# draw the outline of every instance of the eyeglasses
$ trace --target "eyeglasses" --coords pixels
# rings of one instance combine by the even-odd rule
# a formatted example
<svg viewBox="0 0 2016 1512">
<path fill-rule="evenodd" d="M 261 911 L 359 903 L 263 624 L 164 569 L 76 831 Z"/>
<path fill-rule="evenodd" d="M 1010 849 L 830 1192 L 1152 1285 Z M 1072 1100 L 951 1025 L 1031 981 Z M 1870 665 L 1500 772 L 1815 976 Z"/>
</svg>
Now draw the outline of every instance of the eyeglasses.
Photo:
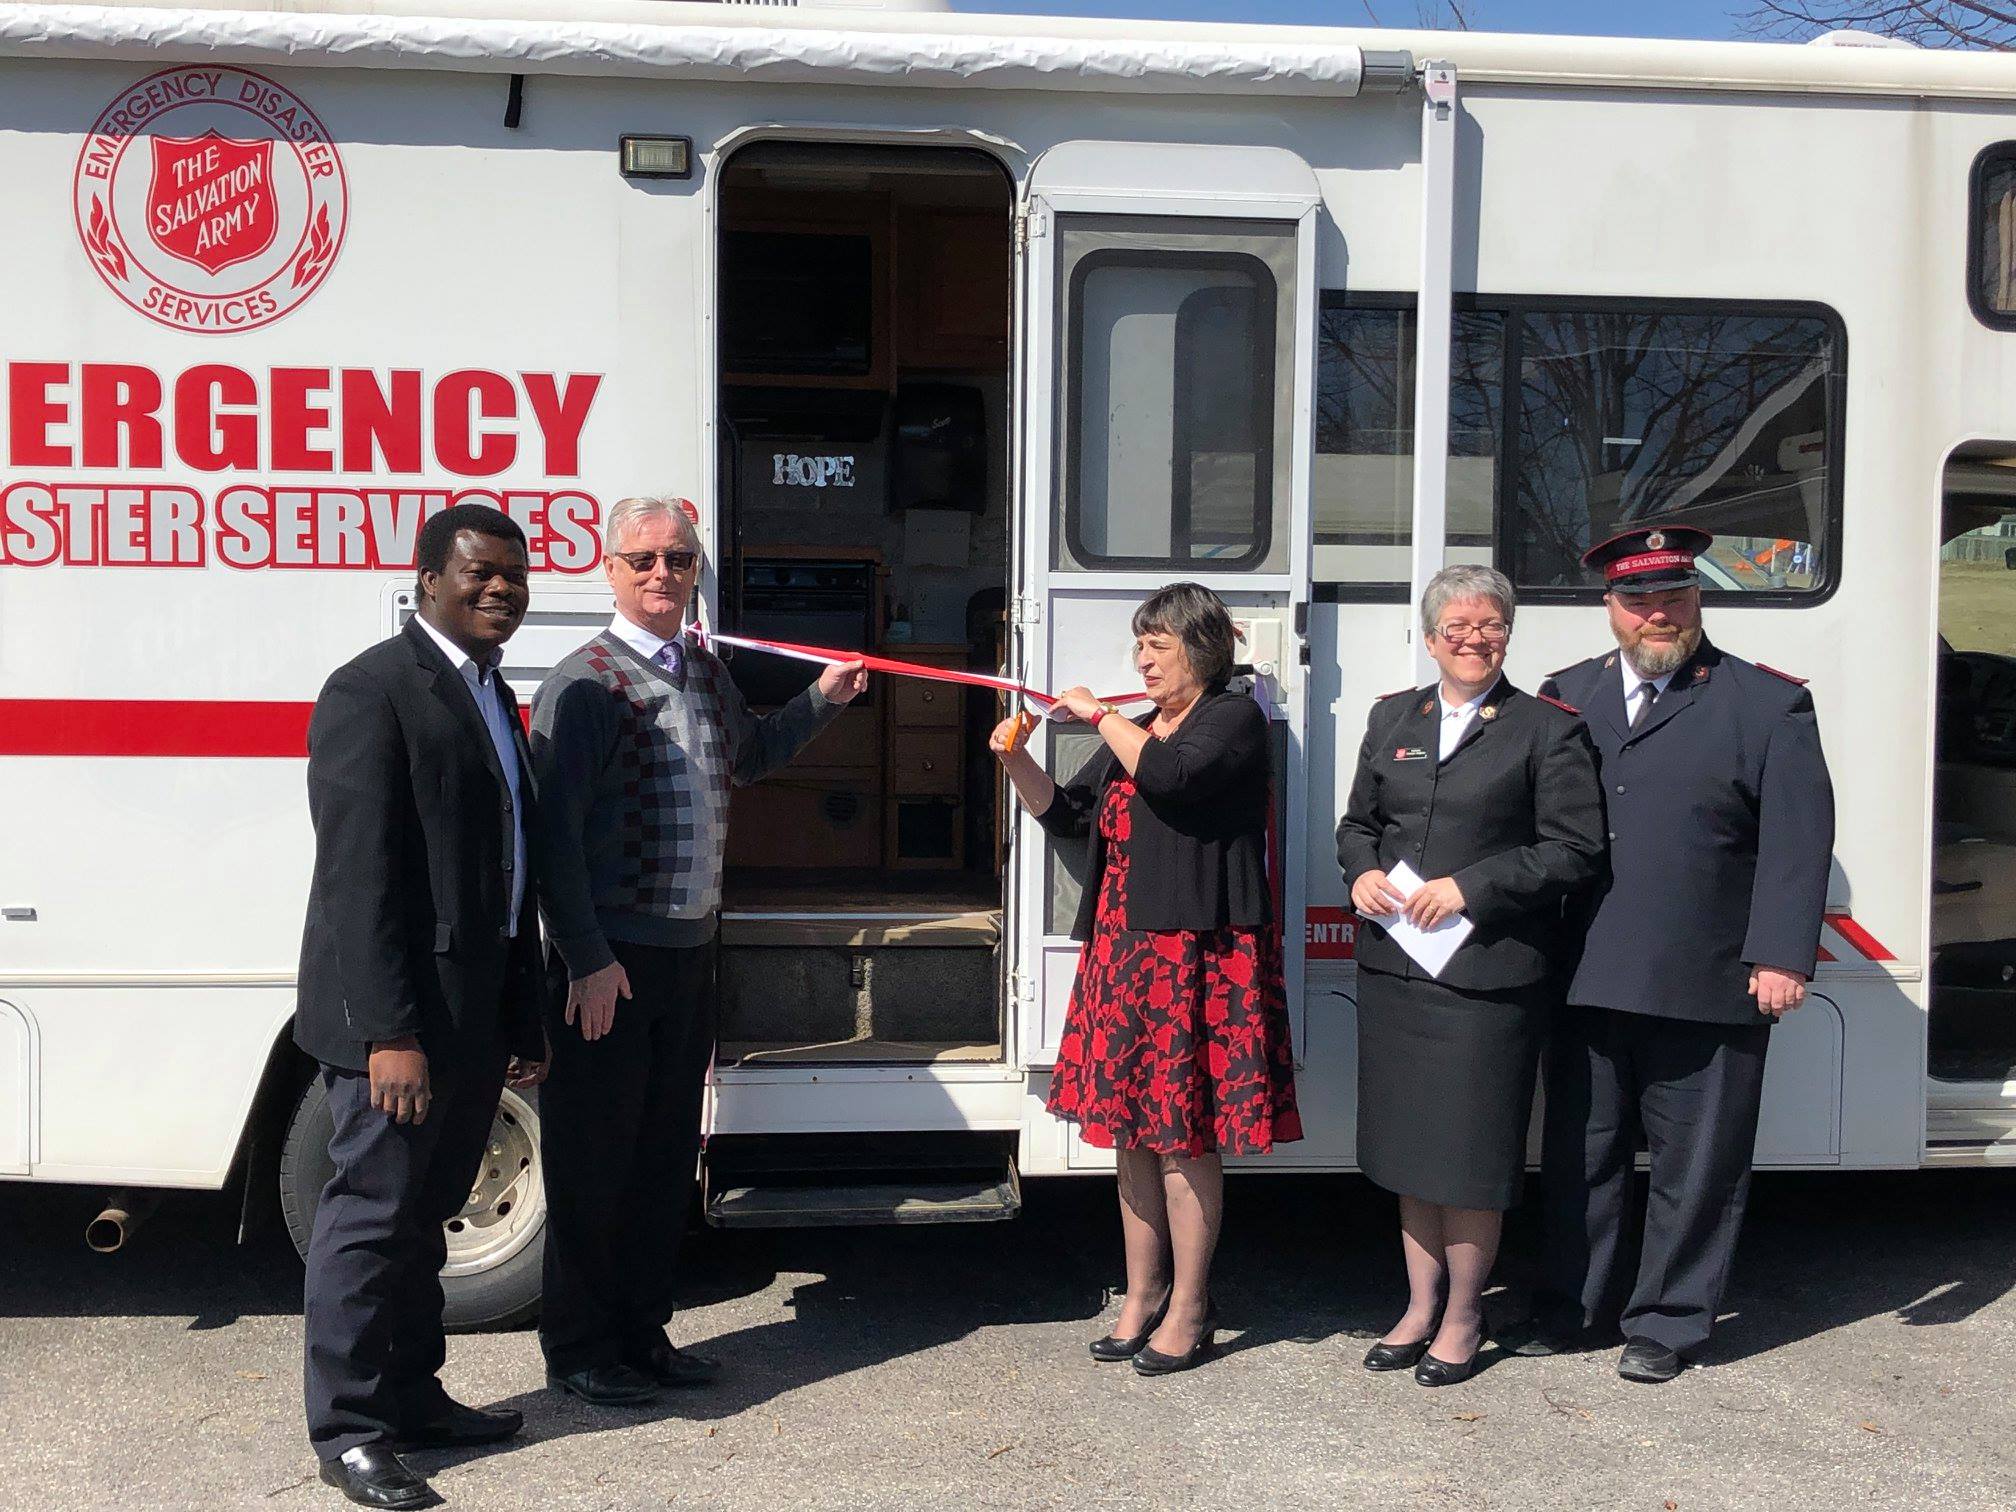
<svg viewBox="0 0 2016 1512">
<path fill-rule="evenodd" d="M 615 557 L 622 561 L 635 573 L 641 575 L 650 573 L 657 561 L 662 558 L 670 572 L 682 574 L 692 569 L 698 559 L 698 553 L 691 550 L 672 550 L 611 553 Z"/>
<path fill-rule="evenodd" d="M 1475 625 L 1461 621 L 1453 621 L 1438 627 L 1437 633 L 1451 645 L 1459 645 L 1469 640 L 1473 635 L 1480 636 L 1487 642 L 1502 642 L 1508 638 L 1510 627 L 1507 622 L 1500 620 L 1490 620 Z"/>
</svg>

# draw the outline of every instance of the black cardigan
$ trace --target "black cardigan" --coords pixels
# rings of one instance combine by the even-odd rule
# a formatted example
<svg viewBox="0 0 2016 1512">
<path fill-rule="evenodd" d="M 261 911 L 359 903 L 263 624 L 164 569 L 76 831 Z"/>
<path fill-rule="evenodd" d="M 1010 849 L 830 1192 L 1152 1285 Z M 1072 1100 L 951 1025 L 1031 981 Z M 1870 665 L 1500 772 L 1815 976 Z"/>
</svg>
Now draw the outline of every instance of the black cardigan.
<svg viewBox="0 0 2016 1512">
<path fill-rule="evenodd" d="M 1150 739 L 1138 761 L 1130 813 L 1129 890 L 1123 927 L 1136 930 L 1209 930 L 1225 926 L 1258 927 L 1272 923 L 1273 909 L 1265 866 L 1270 781 L 1267 718 L 1250 696 L 1207 690 L 1168 740 Z M 1126 774 L 1110 747 L 1101 747 L 1068 784 L 1061 785 L 1038 821 L 1053 837 L 1091 836 L 1090 866 L 1071 937 L 1089 939 L 1103 875 L 1105 847 L 1096 822 L 1108 785 Z M 1153 712 L 1135 721 L 1145 727 Z"/>
</svg>

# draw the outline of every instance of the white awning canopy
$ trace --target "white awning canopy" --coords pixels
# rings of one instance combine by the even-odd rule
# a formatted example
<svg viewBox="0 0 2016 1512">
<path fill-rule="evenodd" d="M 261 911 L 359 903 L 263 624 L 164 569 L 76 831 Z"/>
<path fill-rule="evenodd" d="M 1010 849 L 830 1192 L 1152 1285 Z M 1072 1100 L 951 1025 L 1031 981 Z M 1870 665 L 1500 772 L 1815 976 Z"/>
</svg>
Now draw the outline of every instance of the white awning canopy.
<svg viewBox="0 0 2016 1512">
<path fill-rule="evenodd" d="M 1371 52 L 1346 42 L 1131 39 L 939 29 L 936 16 L 902 29 L 851 25 L 845 11 L 794 12 L 791 24 L 778 24 L 771 12 L 754 25 L 717 6 L 686 6 L 624 7 L 621 21 L 523 13 L 512 17 L 432 16 L 316 10 L 289 11 L 13 4 L 0 6 L 0 56 L 126 57 L 158 63 L 226 62 L 250 66 L 367 67 L 731 81 L 1009 89 L 1031 88 L 1345 97 L 1403 89 L 1412 78 L 1412 59 L 1403 52 Z"/>
</svg>

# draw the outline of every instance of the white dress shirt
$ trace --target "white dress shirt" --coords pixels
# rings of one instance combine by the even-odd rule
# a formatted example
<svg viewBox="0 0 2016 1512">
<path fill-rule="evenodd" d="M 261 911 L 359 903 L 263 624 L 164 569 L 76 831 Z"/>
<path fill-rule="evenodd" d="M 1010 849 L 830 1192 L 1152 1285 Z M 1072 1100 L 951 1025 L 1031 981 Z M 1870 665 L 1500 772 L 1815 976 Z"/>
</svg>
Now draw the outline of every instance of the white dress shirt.
<svg viewBox="0 0 2016 1512">
<path fill-rule="evenodd" d="M 415 618 L 463 678 L 485 726 L 508 784 L 514 836 L 508 927 L 512 936 L 517 935 L 525 888 L 527 857 L 520 768 L 517 749 L 499 684 L 499 674 L 494 666 L 480 665 L 421 616 Z"/>
<path fill-rule="evenodd" d="M 609 627 L 610 633 L 633 649 L 646 660 L 664 667 L 661 653 L 668 644 L 680 644 L 680 653 L 683 657 L 684 646 L 680 637 L 668 639 L 630 621 L 619 611 L 614 616 Z"/>
<path fill-rule="evenodd" d="M 1641 690 L 1649 686 L 1653 691 L 1654 702 L 1664 695 L 1674 675 L 1670 673 L 1649 679 L 1640 676 L 1632 667 L 1627 657 L 1619 654 L 1618 663 L 1622 673 L 1624 700 L 1627 725 L 1633 725 L 1638 721 L 1643 694 Z"/>
<path fill-rule="evenodd" d="M 1441 712 L 1438 760 L 1446 760 L 1459 745 L 1482 705 L 1497 688 L 1495 680 L 1491 687 L 1460 705 L 1451 705 L 1444 695 L 1437 694 Z"/>
</svg>

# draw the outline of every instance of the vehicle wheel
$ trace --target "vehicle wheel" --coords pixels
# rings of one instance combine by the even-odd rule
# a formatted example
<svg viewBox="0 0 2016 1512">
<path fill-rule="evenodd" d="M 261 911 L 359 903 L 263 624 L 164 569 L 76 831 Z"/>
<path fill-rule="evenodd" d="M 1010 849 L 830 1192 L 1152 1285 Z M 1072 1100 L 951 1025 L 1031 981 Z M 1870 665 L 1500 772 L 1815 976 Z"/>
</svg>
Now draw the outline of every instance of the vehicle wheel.
<svg viewBox="0 0 2016 1512">
<path fill-rule="evenodd" d="M 2005 569 L 2016 570 L 2016 547 L 2005 548 Z"/>
<path fill-rule="evenodd" d="M 546 1212 L 540 1156 L 536 1093 L 504 1089 L 482 1163 L 464 1209 L 446 1224 L 448 1252 L 442 1275 L 446 1326 L 451 1332 L 510 1327 L 537 1315 L 540 1294 L 542 1241 Z M 290 1122 L 280 1161 L 279 1192 L 283 1215 L 296 1249 L 305 1257 L 317 1205 L 334 1168 L 327 1149 L 333 1126 L 324 1086 L 318 1076 L 304 1089 Z"/>
</svg>

